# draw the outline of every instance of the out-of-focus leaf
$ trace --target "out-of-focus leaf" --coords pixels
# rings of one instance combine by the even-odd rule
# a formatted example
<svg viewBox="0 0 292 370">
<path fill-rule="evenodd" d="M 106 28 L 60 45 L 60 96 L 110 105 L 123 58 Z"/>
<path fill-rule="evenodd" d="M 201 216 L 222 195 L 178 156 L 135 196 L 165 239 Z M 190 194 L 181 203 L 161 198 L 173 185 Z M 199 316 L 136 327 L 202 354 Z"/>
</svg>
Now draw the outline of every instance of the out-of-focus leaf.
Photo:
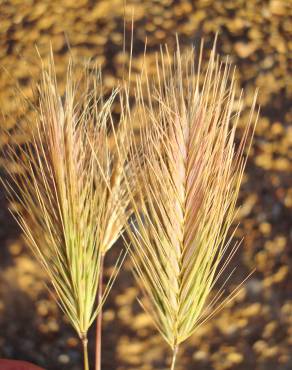
<svg viewBox="0 0 292 370">
<path fill-rule="evenodd" d="M 28 362 L 24 361 L 9 360 L 5 359 L 0 359 L 0 370 L 44 370 L 44 369 L 37 366 Z"/>
</svg>

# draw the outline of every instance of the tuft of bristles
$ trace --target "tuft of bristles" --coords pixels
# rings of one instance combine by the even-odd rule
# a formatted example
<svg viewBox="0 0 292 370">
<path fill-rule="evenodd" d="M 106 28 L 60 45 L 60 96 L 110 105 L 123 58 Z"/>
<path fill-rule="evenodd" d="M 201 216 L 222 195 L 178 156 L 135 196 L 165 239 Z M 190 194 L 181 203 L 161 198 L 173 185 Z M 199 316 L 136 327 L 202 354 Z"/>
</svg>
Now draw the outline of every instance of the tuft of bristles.
<svg viewBox="0 0 292 370">
<path fill-rule="evenodd" d="M 141 147 L 133 145 L 132 157 L 137 157 L 138 152 L 143 151 L 143 157 L 138 166 L 136 192 L 132 199 L 134 218 L 128 233 L 131 244 L 129 248 L 133 261 L 135 274 L 146 299 L 142 305 L 149 314 L 163 337 L 176 353 L 178 345 L 187 339 L 206 320 L 214 315 L 231 297 L 219 302 L 225 286 L 220 287 L 214 298 L 210 301 L 210 293 L 236 251 L 238 244 L 230 248 L 231 238 L 227 234 L 236 214 L 236 202 L 253 131 L 254 102 L 240 142 L 236 145 L 235 133 L 241 110 L 240 100 L 235 99 L 236 87 L 231 65 L 227 62 L 223 63 L 216 54 L 214 46 L 206 69 L 202 67 L 202 46 L 198 57 L 193 49 L 182 55 L 178 46 L 175 55 L 171 57 L 167 49 L 158 56 L 154 80 L 150 81 L 146 68 L 136 84 L 136 113 L 129 118 L 139 122 L 141 126 Z M 146 79 L 146 89 L 141 81 Z"/>
<path fill-rule="evenodd" d="M 103 97 L 100 73 L 96 69 L 92 75 L 86 67 L 78 80 L 73 73 L 73 61 L 69 62 L 66 85 L 64 96 L 59 95 L 54 64 L 52 54 L 48 66 L 43 65 L 41 81 L 38 87 L 38 103 L 35 113 L 36 120 L 26 125 L 23 134 L 31 140 L 25 145 L 9 145 L 6 151 L 8 163 L 8 179 L 5 185 L 11 201 L 20 204 L 14 210 L 15 216 L 24 233 L 31 250 L 44 268 L 54 289 L 61 307 L 82 340 L 86 341 L 87 331 L 99 312 L 115 277 L 115 272 L 103 293 L 102 300 L 96 305 L 97 290 L 100 279 L 101 259 L 106 250 L 110 248 L 120 234 L 128 205 L 121 186 L 120 166 L 124 164 L 122 155 L 117 160 L 117 146 L 124 136 L 123 131 L 115 133 L 114 145 L 110 145 L 108 134 L 108 126 L 112 127 L 111 107 L 117 93 L 115 90 L 106 101 Z M 11 171 L 13 163 L 22 169 L 20 173 Z"/>
</svg>

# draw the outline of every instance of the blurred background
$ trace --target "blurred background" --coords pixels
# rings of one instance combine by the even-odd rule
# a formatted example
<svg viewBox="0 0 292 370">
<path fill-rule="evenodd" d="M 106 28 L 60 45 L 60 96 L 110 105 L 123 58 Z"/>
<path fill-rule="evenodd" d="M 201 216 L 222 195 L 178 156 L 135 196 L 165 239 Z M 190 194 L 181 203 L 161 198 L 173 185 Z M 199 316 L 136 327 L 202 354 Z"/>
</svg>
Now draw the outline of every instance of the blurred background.
<svg viewBox="0 0 292 370">
<path fill-rule="evenodd" d="M 147 63 L 150 72 L 155 66 L 155 56 L 160 44 L 168 44 L 170 49 L 174 47 L 176 32 L 179 36 L 182 50 L 192 45 L 198 47 L 203 36 L 207 48 L 212 46 L 215 34 L 219 30 L 218 51 L 224 59 L 227 54 L 237 66 L 236 74 L 239 87 L 245 89 L 242 125 L 251 105 L 254 91 L 258 88 L 261 111 L 239 201 L 241 223 L 235 237 L 245 239 L 235 262 L 238 268 L 228 290 L 232 290 L 250 270 L 257 269 L 244 286 L 241 294 L 212 320 L 200 328 L 181 348 L 177 369 L 216 370 L 292 370 L 292 212 L 292 111 L 291 107 L 292 85 L 291 71 L 292 63 L 292 1 L 285 0 L 128 0 L 125 7 L 123 0 L 0 0 L 0 94 L 1 126 L 11 129 L 27 113 L 20 109 L 15 94 L 17 83 L 27 97 L 32 98 L 32 89 L 39 79 L 40 61 L 38 53 L 46 60 L 52 43 L 60 83 L 64 82 L 69 53 L 82 64 L 88 57 L 102 66 L 105 86 L 109 90 L 117 84 L 129 62 L 132 14 L 134 19 L 133 60 L 133 77 L 141 70 L 145 38 L 148 46 Z M 21 232 L 9 213 L 2 187 L 0 197 L 0 357 L 29 360 L 49 370 L 79 370 L 82 362 L 78 339 L 44 286 L 42 272 L 21 239 Z M 170 352 L 153 327 L 150 319 L 141 309 L 136 300 L 138 292 L 127 260 L 105 306 L 103 334 L 103 368 L 110 370 L 139 369 L 144 370 L 169 368 Z M 124 20 L 126 16 L 125 36 L 127 53 L 123 53 Z M 0 146 L 4 146 L 7 138 L 1 133 Z M 113 255 L 106 260 L 108 274 Z M 116 254 L 122 245 L 117 244 L 112 253 Z M 26 140 L 20 136 L 15 140 Z"/>
</svg>

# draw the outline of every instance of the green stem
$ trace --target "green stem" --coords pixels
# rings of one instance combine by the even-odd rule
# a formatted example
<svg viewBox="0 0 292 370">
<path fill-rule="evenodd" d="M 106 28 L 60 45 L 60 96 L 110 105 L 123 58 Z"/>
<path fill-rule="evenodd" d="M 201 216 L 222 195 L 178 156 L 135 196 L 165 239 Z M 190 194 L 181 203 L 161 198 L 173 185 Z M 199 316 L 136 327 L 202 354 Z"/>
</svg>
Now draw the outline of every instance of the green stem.
<svg viewBox="0 0 292 370">
<path fill-rule="evenodd" d="M 175 369 L 175 365 L 178 351 L 178 347 L 179 349 L 178 345 L 176 345 L 173 350 L 173 354 L 171 366 L 170 370 L 174 370 Z"/>
<path fill-rule="evenodd" d="M 88 352 L 88 340 L 86 336 L 85 336 L 81 338 L 83 347 L 84 363 L 84 370 L 89 370 Z"/>
<path fill-rule="evenodd" d="M 102 328 L 102 305 L 96 319 L 96 345 L 95 366 L 95 370 L 101 370 L 101 350 L 102 332 L 101 334 Z M 97 305 L 101 305 L 103 292 L 103 273 L 104 257 L 102 254 L 100 264 L 99 281 L 98 290 Z"/>
</svg>

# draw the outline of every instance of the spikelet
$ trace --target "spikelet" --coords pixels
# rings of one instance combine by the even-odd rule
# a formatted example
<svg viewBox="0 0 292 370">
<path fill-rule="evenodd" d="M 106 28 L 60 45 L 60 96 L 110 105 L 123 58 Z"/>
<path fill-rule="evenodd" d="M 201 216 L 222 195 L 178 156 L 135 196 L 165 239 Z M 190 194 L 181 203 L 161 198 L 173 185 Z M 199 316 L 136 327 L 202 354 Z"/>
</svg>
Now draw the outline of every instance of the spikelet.
<svg viewBox="0 0 292 370">
<path fill-rule="evenodd" d="M 15 216 L 24 233 L 30 248 L 46 271 L 57 296 L 61 307 L 80 337 L 86 341 L 87 331 L 101 308 L 102 301 L 96 308 L 96 297 L 99 279 L 103 242 L 100 237 L 105 214 L 110 211 L 106 194 L 108 187 L 105 181 L 105 176 L 96 160 L 91 145 L 92 134 L 111 121 L 111 106 L 117 92 L 113 93 L 105 102 L 102 98 L 100 87 L 100 75 L 89 74 L 87 67 L 78 80 L 73 73 L 72 59 L 69 63 L 64 98 L 58 93 L 56 75 L 52 54 L 47 68 L 43 65 L 41 80 L 38 90 L 38 104 L 35 112 L 36 122 L 29 122 L 22 134 L 31 139 L 27 145 L 9 145 L 6 151 L 8 162 L 8 181 L 5 185 L 11 201 L 20 204 L 15 210 Z M 21 173 L 10 171 L 13 162 L 20 167 Z M 101 147 L 106 146 L 106 138 L 102 136 L 98 139 Z M 103 299 L 105 299 L 113 280 L 111 280 L 104 292 Z"/>
<path fill-rule="evenodd" d="M 127 123 L 122 114 L 117 128 L 115 126 L 111 116 L 100 124 L 95 126 L 90 136 L 89 140 L 99 171 L 95 172 L 95 178 L 96 192 L 100 199 L 99 203 L 105 205 L 104 209 L 100 211 L 100 217 L 98 221 L 98 230 L 100 247 L 103 257 L 113 245 L 122 233 L 125 225 L 131 213 L 130 204 L 130 199 L 125 178 L 127 175 L 127 181 L 133 187 L 133 178 L 131 170 L 134 162 L 129 160 L 130 143 L 127 138 L 128 130 Z"/>
<path fill-rule="evenodd" d="M 199 326 L 218 311 L 226 301 L 217 302 L 223 293 L 223 286 L 210 303 L 210 293 L 218 279 L 234 254 L 238 246 L 229 248 L 231 241 L 228 235 L 228 231 L 234 219 L 236 202 L 253 131 L 254 102 L 239 145 L 235 146 L 235 133 L 242 105 L 235 99 L 235 79 L 230 64 L 221 62 L 213 49 L 207 67 L 202 69 L 202 46 L 198 59 L 194 50 L 190 50 L 186 55 L 182 55 L 178 45 L 173 61 L 167 49 L 157 59 L 157 67 L 154 81 L 150 81 L 146 68 L 137 82 L 136 95 L 136 112 L 130 119 L 141 124 L 141 145 L 144 155 L 138 166 L 136 194 L 131 198 L 135 217 L 128 232 L 131 244 L 129 248 L 133 261 L 135 274 L 146 298 L 144 308 L 148 311 L 161 334 L 170 346 L 176 351 L 178 345 L 192 335 Z M 132 156 L 137 156 L 140 147 L 134 145 Z M 142 83 L 142 79 L 146 79 L 146 90 Z M 195 59 L 198 66 L 194 67 Z"/>
</svg>

